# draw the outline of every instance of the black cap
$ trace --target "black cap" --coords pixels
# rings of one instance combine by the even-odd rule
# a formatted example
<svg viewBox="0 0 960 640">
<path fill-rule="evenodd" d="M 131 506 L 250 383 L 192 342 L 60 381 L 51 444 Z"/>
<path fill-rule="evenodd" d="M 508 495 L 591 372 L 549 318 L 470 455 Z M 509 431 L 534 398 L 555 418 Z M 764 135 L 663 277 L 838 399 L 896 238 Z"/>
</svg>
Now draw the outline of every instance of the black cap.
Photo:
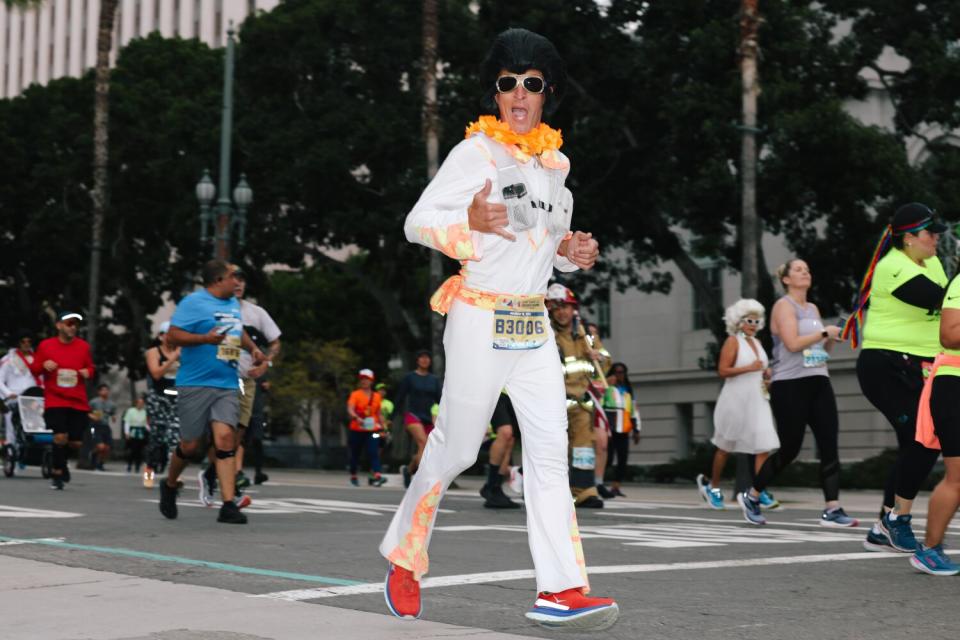
<svg viewBox="0 0 960 640">
<path fill-rule="evenodd" d="M 425 355 L 432 358 L 432 352 L 428 349 L 423 348 L 425 349 L 419 349 L 415 354 L 415 359 L 417 359 L 424 355 Z"/>
<path fill-rule="evenodd" d="M 57 317 L 59 322 L 65 321 L 71 319 L 77 320 L 79 322 L 84 320 L 81 314 L 77 312 L 65 310 L 62 310 Z"/>
<path fill-rule="evenodd" d="M 935 212 L 929 207 L 917 202 L 904 205 L 898 208 L 893 217 L 891 224 L 894 235 L 902 235 L 906 233 L 916 233 L 926 228 L 930 233 L 944 233 L 948 227 L 934 219 Z"/>
</svg>

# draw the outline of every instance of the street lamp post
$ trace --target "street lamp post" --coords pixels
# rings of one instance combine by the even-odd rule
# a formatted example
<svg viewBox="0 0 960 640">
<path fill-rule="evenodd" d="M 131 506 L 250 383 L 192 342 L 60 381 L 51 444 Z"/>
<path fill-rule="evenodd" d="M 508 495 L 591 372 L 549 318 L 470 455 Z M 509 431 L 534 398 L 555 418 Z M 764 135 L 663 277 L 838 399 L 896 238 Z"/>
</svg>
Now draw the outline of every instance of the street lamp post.
<svg viewBox="0 0 960 640">
<path fill-rule="evenodd" d="M 231 151 L 233 87 L 235 32 L 231 26 L 228 30 L 224 70 L 224 84 L 221 131 L 219 189 L 214 184 L 208 169 L 196 186 L 196 193 L 200 206 L 201 240 L 204 244 L 212 240 L 213 257 L 230 260 L 230 249 L 231 231 L 235 231 L 238 247 L 242 248 L 245 244 L 246 212 L 253 199 L 253 193 L 243 173 L 232 193 L 232 202 L 229 188 Z M 219 198 L 213 202 L 219 190 Z"/>
</svg>

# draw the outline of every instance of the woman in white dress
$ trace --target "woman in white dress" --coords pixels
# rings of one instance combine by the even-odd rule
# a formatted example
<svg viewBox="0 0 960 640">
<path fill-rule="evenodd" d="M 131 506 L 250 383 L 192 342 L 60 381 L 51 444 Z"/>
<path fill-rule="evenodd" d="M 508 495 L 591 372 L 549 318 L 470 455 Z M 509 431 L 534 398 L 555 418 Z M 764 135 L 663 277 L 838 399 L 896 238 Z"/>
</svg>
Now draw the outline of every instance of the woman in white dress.
<svg viewBox="0 0 960 640">
<path fill-rule="evenodd" d="M 714 410 L 715 433 L 711 441 L 717 448 L 713 460 L 711 477 L 709 482 L 702 473 L 697 478 L 698 491 L 705 502 L 714 509 L 724 509 L 722 493 L 718 486 L 730 452 L 751 454 L 755 455 L 755 470 L 759 469 L 772 451 L 778 449 L 780 445 L 774 424 L 764 378 L 768 365 L 768 357 L 755 335 L 764 326 L 764 308 L 757 300 L 741 299 L 726 309 L 724 318 L 729 336 L 722 346 L 718 361 L 718 375 L 725 380 Z M 771 508 L 777 503 L 768 495 L 768 503 Z"/>
</svg>

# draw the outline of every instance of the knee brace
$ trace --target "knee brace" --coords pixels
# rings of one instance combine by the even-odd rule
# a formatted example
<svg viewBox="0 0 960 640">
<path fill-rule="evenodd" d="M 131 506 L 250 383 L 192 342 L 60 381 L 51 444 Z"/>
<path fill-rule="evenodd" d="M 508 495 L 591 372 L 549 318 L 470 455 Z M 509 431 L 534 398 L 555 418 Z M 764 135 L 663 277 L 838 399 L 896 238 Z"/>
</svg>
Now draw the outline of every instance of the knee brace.
<svg viewBox="0 0 960 640">
<path fill-rule="evenodd" d="M 236 455 L 236 450 L 224 451 L 226 450 L 216 449 L 215 454 L 217 459 L 223 460 L 224 459 L 234 458 Z"/>
</svg>

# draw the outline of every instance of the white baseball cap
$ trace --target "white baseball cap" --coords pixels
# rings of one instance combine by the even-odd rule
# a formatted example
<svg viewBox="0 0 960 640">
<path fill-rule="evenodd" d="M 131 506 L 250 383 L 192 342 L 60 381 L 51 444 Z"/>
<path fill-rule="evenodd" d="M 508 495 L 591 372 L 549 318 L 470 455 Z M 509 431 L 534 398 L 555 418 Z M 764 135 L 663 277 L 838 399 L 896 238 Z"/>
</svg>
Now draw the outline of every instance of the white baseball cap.
<svg viewBox="0 0 960 640">
<path fill-rule="evenodd" d="M 375 379 L 374 373 L 371 369 L 365 368 L 358 371 L 358 378 L 367 378 L 371 380 Z"/>
</svg>

